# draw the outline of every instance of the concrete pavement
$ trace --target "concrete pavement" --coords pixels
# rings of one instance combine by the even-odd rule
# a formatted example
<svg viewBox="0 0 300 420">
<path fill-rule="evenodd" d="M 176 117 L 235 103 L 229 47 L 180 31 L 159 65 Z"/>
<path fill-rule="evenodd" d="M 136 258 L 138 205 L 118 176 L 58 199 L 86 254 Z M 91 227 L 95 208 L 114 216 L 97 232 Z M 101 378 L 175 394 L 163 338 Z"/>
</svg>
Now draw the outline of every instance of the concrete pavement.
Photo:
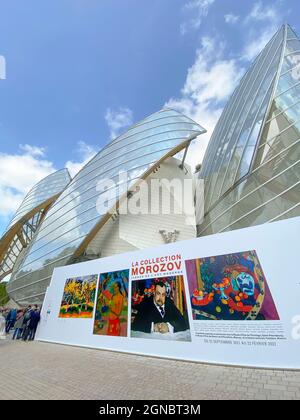
<svg viewBox="0 0 300 420">
<path fill-rule="evenodd" d="M 14 342 L 9 338 L 5 340 L 0 340 L 0 399 L 108 399 L 154 399 L 178 400 L 191 399 L 195 400 L 214 399 L 300 399 L 300 372 L 264 370 L 218 366 L 153 358 L 105 351 L 37 342 Z"/>
</svg>

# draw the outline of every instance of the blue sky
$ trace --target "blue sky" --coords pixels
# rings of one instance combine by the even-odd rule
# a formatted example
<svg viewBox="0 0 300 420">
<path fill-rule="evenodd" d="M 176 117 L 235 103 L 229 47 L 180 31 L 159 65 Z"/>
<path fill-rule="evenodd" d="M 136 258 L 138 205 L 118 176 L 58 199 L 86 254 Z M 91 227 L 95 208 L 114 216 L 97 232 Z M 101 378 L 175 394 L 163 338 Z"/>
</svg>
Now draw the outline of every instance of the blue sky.
<svg viewBox="0 0 300 420">
<path fill-rule="evenodd" d="M 201 162 L 210 135 L 223 107 L 242 75 L 256 55 L 282 23 L 288 22 L 300 35 L 300 6 L 296 0 L 259 1 L 213 0 L 81 0 L 0 0 L 0 55 L 6 60 L 6 79 L 0 82 L 0 233 L 4 229 L 13 213 L 30 187 L 43 177 L 57 169 L 67 166 L 73 174 L 104 145 L 127 126 L 166 105 L 173 106 L 191 116 L 208 129 L 208 133 L 194 145 L 189 158 L 192 165 Z"/>
</svg>

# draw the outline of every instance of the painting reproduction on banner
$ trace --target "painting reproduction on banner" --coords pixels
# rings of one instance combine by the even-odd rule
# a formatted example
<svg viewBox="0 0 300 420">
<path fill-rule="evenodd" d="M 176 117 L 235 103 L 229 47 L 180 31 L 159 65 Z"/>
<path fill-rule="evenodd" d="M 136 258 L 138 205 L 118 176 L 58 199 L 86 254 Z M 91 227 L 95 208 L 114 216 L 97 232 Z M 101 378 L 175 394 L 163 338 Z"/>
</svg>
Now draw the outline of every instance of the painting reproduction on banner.
<svg viewBox="0 0 300 420">
<path fill-rule="evenodd" d="M 128 286 L 129 270 L 120 270 L 101 274 L 100 277 L 97 295 L 95 316 L 93 333 L 97 335 L 118 336 L 127 337 L 128 301 Z"/>
<path fill-rule="evenodd" d="M 186 268 L 193 315 L 193 320 L 279 320 L 279 316 L 265 276 L 255 251 L 243 252 L 196 259 L 186 261 Z"/>
<path fill-rule="evenodd" d="M 64 288 L 63 295 L 60 307 L 59 318 L 92 318 L 93 314 L 95 297 L 98 275 L 86 275 L 86 276 L 70 278 L 66 280 Z"/>
<path fill-rule="evenodd" d="M 158 278 L 154 278 L 132 281 L 131 337 L 140 338 L 163 339 L 181 341 L 191 341 L 190 327 L 189 323 L 183 277 L 184 276 L 174 276 Z"/>
</svg>

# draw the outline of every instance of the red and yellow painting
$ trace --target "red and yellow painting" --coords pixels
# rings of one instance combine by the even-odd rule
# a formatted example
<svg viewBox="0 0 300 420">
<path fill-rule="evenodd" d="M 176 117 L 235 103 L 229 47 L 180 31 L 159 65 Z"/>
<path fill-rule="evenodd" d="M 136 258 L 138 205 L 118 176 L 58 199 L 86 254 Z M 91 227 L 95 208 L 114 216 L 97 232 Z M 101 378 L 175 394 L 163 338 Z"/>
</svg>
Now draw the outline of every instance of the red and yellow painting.
<svg viewBox="0 0 300 420">
<path fill-rule="evenodd" d="M 279 316 L 259 260 L 256 251 L 247 251 L 232 254 L 222 255 L 186 261 L 186 268 L 193 315 L 194 320 L 279 320 Z"/>
<path fill-rule="evenodd" d="M 86 276 L 78 277 L 67 279 L 65 285 L 61 304 L 59 314 L 59 318 L 92 318 L 93 316 L 94 305 L 98 275 L 88 275 Z"/>
<path fill-rule="evenodd" d="M 101 274 L 100 277 L 96 303 L 96 307 L 93 333 L 96 335 L 119 336 L 127 336 L 128 301 L 128 285 L 129 269 L 125 270 L 122 270 Z"/>
</svg>

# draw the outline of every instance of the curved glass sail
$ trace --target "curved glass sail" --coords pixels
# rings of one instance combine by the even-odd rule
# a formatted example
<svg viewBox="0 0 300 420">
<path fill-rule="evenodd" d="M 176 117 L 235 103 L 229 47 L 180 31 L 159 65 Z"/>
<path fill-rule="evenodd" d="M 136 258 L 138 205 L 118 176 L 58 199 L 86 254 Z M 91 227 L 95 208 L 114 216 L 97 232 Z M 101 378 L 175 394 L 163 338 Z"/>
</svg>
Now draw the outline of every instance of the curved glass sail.
<svg viewBox="0 0 300 420">
<path fill-rule="evenodd" d="M 39 182 L 28 192 L 9 225 L 6 231 L 17 222 L 25 215 L 33 209 L 45 201 L 54 196 L 62 192 L 63 189 L 68 185 L 71 180 L 68 170 L 64 168 L 64 169 L 56 171 L 55 173 L 51 174 L 43 179 Z"/>
<path fill-rule="evenodd" d="M 198 222 L 198 235 L 206 235 L 250 226 L 300 215 L 300 45 L 300 41 L 295 33 L 288 25 L 284 25 L 275 35 L 259 56 L 236 90 L 223 113 L 212 137 L 204 160 L 203 169 L 200 176 L 205 178 L 205 214 L 204 221 Z M 235 116 L 240 114 L 242 119 L 250 122 L 245 125 L 252 128 L 245 131 L 241 128 L 235 138 Z M 248 91 L 253 84 L 254 77 L 259 88 L 256 93 L 252 89 L 249 96 Z M 263 63 L 262 70 L 257 73 L 259 63 Z M 245 115 L 245 102 L 248 110 Z"/>
<path fill-rule="evenodd" d="M 249 172 L 252 159 L 262 126 L 272 94 L 284 45 L 284 28 L 282 28 L 275 35 L 260 54 L 246 74 L 233 94 L 214 131 L 204 158 L 200 176 L 206 180 L 205 197 L 205 210 L 207 211 L 238 181 Z"/>
<path fill-rule="evenodd" d="M 35 185 L 29 192 L 24 199 L 6 230 L 0 241 L 0 279 L 12 272 L 19 257 L 23 250 L 28 247 L 34 236 L 36 231 L 51 205 L 71 180 L 71 178 L 67 169 L 62 169 L 48 176 Z"/>
<path fill-rule="evenodd" d="M 78 248 L 101 223 L 103 219 L 107 214 L 107 208 L 113 208 L 120 198 L 120 194 L 125 194 L 136 181 L 147 174 L 158 162 L 176 153 L 186 147 L 192 139 L 205 132 L 202 127 L 175 110 L 163 109 L 131 127 L 128 131 L 114 140 L 105 147 L 77 174 L 52 207 L 43 221 L 38 232 L 17 273 L 13 274 L 9 287 L 11 295 L 17 300 L 26 295 L 31 302 L 36 296 L 38 300 L 44 294 L 54 267 L 66 264 Z M 111 181 L 108 204 L 102 211 L 97 204 L 104 192 L 99 190 L 99 182 L 105 180 Z M 126 181 L 119 178 L 119 172 L 126 172 L 127 176 Z"/>
</svg>

